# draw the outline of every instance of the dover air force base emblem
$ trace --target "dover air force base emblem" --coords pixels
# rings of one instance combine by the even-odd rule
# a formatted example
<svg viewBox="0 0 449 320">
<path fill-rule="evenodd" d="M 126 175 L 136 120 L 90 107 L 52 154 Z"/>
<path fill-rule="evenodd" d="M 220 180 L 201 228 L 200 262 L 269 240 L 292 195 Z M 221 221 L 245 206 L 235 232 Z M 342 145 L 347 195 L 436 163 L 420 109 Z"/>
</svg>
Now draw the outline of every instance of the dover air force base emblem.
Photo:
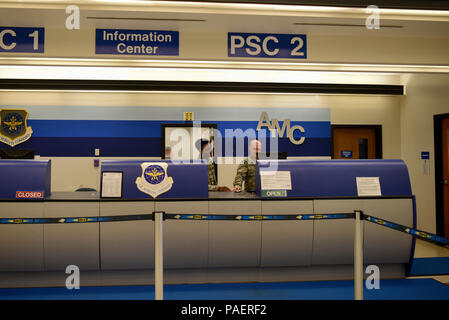
<svg viewBox="0 0 449 320">
<path fill-rule="evenodd" d="M 26 110 L 22 110 L 2 109 L 0 112 L 0 141 L 13 147 L 19 144 L 24 142 L 30 138 L 32 134 L 32 128 L 27 126 L 27 121 L 28 113 Z"/>
<path fill-rule="evenodd" d="M 166 192 L 170 190 L 173 184 L 173 179 L 167 175 L 167 171 L 168 163 L 147 163 L 141 163 L 142 175 L 136 179 L 136 184 L 138 189 L 143 192 L 148 194 L 155 198 L 161 194 Z"/>
</svg>

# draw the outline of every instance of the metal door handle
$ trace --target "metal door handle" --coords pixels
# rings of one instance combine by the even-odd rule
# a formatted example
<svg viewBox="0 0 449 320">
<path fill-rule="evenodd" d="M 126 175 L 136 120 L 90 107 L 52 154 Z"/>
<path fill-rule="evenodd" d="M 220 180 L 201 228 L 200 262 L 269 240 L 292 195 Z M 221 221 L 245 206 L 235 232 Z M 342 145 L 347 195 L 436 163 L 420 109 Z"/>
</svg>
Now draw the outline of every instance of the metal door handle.
<svg viewBox="0 0 449 320">
<path fill-rule="evenodd" d="M 449 181 L 445 180 L 444 180 L 440 182 L 444 185 L 449 185 Z"/>
</svg>

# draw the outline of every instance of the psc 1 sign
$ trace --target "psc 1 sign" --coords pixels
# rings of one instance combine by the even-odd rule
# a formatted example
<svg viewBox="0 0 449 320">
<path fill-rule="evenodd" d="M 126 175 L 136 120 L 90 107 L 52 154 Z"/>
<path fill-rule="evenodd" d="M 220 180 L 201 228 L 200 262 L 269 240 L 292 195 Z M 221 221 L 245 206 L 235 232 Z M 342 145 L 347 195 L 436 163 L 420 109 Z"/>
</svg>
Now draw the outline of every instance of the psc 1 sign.
<svg viewBox="0 0 449 320">
<path fill-rule="evenodd" d="M 4 27 L 0 26 L 0 52 L 15 52 L 38 53 L 44 53 L 44 48 L 45 28 L 20 27 Z"/>
<path fill-rule="evenodd" d="M 307 59 L 307 46 L 306 35 L 302 34 L 276 34 L 254 33 L 228 33 L 228 57 L 247 57 L 270 58 L 284 58 Z"/>
</svg>

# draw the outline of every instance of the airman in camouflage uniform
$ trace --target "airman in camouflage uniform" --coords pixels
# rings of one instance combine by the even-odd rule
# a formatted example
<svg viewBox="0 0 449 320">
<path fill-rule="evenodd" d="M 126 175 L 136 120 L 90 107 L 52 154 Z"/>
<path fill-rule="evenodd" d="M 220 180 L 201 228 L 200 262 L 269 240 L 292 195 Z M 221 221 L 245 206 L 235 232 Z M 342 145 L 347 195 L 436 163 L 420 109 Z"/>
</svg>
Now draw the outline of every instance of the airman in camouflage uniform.
<svg viewBox="0 0 449 320">
<path fill-rule="evenodd" d="M 255 191 L 255 162 L 258 156 L 258 152 L 261 151 L 261 143 L 257 140 L 252 140 L 249 147 L 249 157 L 242 162 L 238 167 L 236 175 L 233 183 L 235 192 L 239 192 L 242 190 L 242 186 L 244 183 L 244 191 L 249 192 Z"/>
<path fill-rule="evenodd" d="M 215 171 L 215 167 L 214 163 L 209 163 L 208 166 L 208 190 L 211 191 L 218 191 L 218 186 Z"/>
<path fill-rule="evenodd" d="M 215 164 L 212 162 L 210 157 L 213 149 L 212 144 L 206 139 L 199 139 L 195 144 L 197 148 L 201 154 L 201 159 L 207 160 L 209 161 L 208 166 L 208 191 L 224 191 L 229 192 L 231 191 L 228 187 L 224 186 L 218 186 L 215 168 Z"/>
<path fill-rule="evenodd" d="M 255 191 L 255 163 L 251 162 L 247 159 L 245 159 L 238 167 L 236 175 L 234 181 L 234 187 L 238 186 L 241 189 L 244 182 L 244 191 L 248 192 Z"/>
</svg>

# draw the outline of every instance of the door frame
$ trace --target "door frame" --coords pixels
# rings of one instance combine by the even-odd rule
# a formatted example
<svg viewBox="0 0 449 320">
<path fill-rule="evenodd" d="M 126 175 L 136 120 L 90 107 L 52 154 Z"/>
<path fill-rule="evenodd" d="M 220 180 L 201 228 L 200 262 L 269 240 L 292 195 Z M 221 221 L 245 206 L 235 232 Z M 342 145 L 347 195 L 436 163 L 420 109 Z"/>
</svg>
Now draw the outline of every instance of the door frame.
<svg viewBox="0 0 449 320">
<path fill-rule="evenodd" d="M 442 128 L 442 123 L 443 119 L 449 118 L 449 113 L 444 114 L 433 115 L 434 121 L 434 157 L 435 179 L 435 199 L 436 221 L 436 227 L 437 235 L 444 236 L 444 195 L 443 191 L 441 187 L 441 177 L 443 173 L 442 150 L 437 146 L 441 146 L 442 142 L 441 132 Z"/>
<path fill-rule="evenodd" d="M 383 158 L 382 135 L 382 125 L 366 125 L 342 124 L 338 124 L 336 125 L 331 125 L 331 151 L 330 149 L 331 158 L 334 159 L 333 151 L 334 145 L 333 138 L 334 140 L 334 128 L 354 128 L 375 129 L 376 147 L 375 145 L 376 151 L 376 159 L 381 159 Z"/>
</svg>

